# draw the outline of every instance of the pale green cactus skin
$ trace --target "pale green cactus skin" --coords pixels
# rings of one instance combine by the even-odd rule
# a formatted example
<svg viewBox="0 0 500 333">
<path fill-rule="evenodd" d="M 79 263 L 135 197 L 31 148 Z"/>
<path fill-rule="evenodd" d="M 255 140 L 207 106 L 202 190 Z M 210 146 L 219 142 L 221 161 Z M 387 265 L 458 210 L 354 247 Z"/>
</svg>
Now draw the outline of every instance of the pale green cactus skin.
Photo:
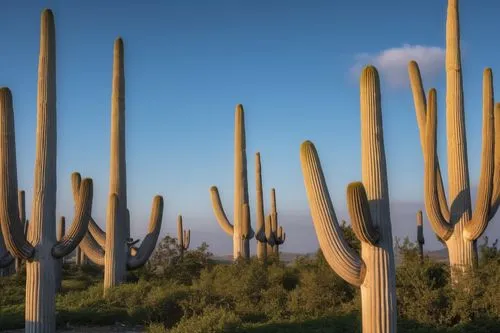
<svg viewBox="0 0 500 333">
<path fill-rule="evenodd" d="M 234 140 L 235 144 L 234 151 L 235 156 L 234 165 L 234 211 L 233 224 L 230 223 L 224 210 L 220 198 L 218 190 L 216 186 L 212 186 L 210 190 L 214 214 L 221 228 L 229 235 L 233 237 L 233 258 L 236 260 L 241 257 L 246 259 L 250 259 L 250 253 L 249 240 L 254 237 L 254 232 L 251 227 L 249 205 L 247 173 L 246 143 L 245 135 L 244 112 L 243 107 L 240 103 L 236 108 L 235 115 L 235 133 Z"/>
<path fill-rule="evenodd" d="M 106 222 L 106 233 L 102 230 L 94 220 L 90 218 L 88 232 L 79 247 L 91 262 L 104 267 L 104 291 L 124 282 L 126 278 L 126 271 L 139 268 L 145 264 L 155 247 L 161 227 L 163 211 L 163 198 L 158 195 L 154 197 L 148 233 L 139 248 L 132 246 L 139 241 L 133 241 L 130 237 L 130 214 L 127 207 L 127 200 L 125 144 L 125 84 L 124 61 L 124 44 L 122 38 L 117 38 L 114 43 L 113 56 L 113 67 L 111 113 L 110 181 Z M 74 175 L 73 184 L 73 191 L 76 201 L 78 197 L 80 182 L 80 175 Z"/>
<path fill-rule="evenodd" d="M 25 316 L 25 332 L 36 333 L 48 333 L 55 332 L 55 289 L 56 284 L 54 271 L 57 261 L 74 250 L 85 234 L 92 205 L 92 179 L 85 179 L 82 183 L 79 199 L 76 205 L 76 212 L 72 226 L 66 236 L 61 241 L 56 241 L 55 223 L 57 180 L 56 166 L 57 148 L 56 103 L 56 88 L 55 29 L 53 13 L 47 9 L 42 12 L 41 21 L 40 47 L 38 73 L 36 150 L 33 192 L 32 216 L 27 239 L 25 236 L 19 213 L 17 196 L 18 194 L 13 105 L 11 91 L 7 88 L 0 88 L 0 222 L 4 241 L 8 251 L 13 256 L 26 260 L 26 293 Z"/>
<path fill-rule="evenodd" d="M 347 244 L 339 225 L 326 183 L 317 152 L 312 142 L 307 141 L 302 144 L 300 153 L 303 176 L 314 226 L 322 252 L 332 269 L 347 282 L 361 288 L 361 300 L 363 333 L 395 333 L 397 318 L 395 272 L 386 166 L 381 109 L 379 80 L 377 70 L 369 65 L 362 71 L 360 89 L 361 115 L 361 132 L 362 182 L 352 183 L 348 186 L 347 193 L 348 210 L 351 218 L 354 233 L 361 242 L 361 256 Z"/>
<path fill-rule="evenodd" d="M 447 9 L 446 32 L 446 115 L 448 178 L 448 191 L 450 206 L 446 197 L 436 150 L 437 106 L 435 89 L 431 89 L 426 97 L 417 63 L 413 60 L 408 66 L 424 161 L 424 195 L 426 212 L 433 231 L 446 246 L 448 250 L 453 281 L 457 281 L 463 271 L 475 268 L 477 261 L 477 252 L 476 241 L 482 235 L 498 209 L 500 202 L 500 105 L 494 106 L 493 78 L 491 69 L 487 68 L 483 74 L 483 122 L 481 167 L 477 198 L 474 212 L 471 203 L 465 122 L 463 84 L 461 60 L 459 18 L 459 0 L 449 0 Z"/>
</svg>

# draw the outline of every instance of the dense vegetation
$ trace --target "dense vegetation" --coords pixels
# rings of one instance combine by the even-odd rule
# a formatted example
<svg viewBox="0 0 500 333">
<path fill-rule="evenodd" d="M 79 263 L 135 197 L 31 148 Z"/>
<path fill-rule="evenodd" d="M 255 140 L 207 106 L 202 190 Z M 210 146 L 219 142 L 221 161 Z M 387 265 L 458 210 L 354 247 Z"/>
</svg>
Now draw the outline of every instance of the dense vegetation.
<svg viewBox="0 0 500 333">
<path fill-rule="evenodd" d="M 57 297 L 57 325 L 111 325 L 119 321 L 128 325 L 142 324 L 152 332 L 190 333 L 231 332 L 361 332 L 359 289 L 351 287 L 334 273 L 325 261 L 320 250 L 313 258 L 301 257 L 288 266 L 273 260 L 267 265 L 263 265 L 256 259 L 227 265 L 214 262 L 206 244 L 180 255 L 174 240 L 167 236 L 159 244 L 148 265 L 128 277 L 130 282 L 113 289 L 104 299 L 102 291 L 102 271 L 92 266 L 77 267 L 65 263 L 64 270 L 63 290 Z M 446 264 L 434 262 L 427 257 L 421 264 L 416 245 L 406 240 L 398 245 L 400 263 L 397 268 L 398 332 L 500 332 L 500 299 L 497 292 L 500 279 L 500 251 L 495 244 L 484 243 L 480 247 L 481 254 L 478 271 L 467 276 L 464 287 L 450 288 L 449 268 Z M 16 276 L 0 279 L 0 327 L 4 329 L 24 327 L 24 274 Z"/>
</svg>

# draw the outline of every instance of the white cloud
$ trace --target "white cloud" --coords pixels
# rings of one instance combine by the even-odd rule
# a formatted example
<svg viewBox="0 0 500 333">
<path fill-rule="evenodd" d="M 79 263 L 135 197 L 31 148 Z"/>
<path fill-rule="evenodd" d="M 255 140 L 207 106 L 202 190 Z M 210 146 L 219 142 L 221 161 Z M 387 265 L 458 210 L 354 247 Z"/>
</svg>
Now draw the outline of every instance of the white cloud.
<svg viewBox="0 0 500 333">
<path fill-rule="evenodd" d="M 445 50 L 439 47 L 431 46 L 414 45 L 404 44 L 402 47 L 392 48 L 384 50 L 376 54 L 369 54 L 365 53 L 356 55 L 356 63 L 351 69 L 352 74 L 358 79 L 361 71 L 364 66 L 369 64 L 374 65 L 378 69 L 382 79 L 387 81 L 392 87 L 405 87 L 409 86 L 408 69 L 408 63 L 412 60 L 416 60 L 419 66 L 422 76 L 426 78 L 431 78 L 436 76 L 444 66 L 445 62 Z"/>
</svg>

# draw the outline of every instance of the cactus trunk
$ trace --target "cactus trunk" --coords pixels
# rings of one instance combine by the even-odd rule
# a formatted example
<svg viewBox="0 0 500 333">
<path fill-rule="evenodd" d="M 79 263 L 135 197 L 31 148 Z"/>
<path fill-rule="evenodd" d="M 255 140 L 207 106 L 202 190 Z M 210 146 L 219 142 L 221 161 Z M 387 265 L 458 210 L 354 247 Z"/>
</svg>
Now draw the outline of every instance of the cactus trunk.
<svg viewBox="0 0 500 333">
<path fill-rule="evenodd" d="M 361 257 L 346 243 L 336 216 L 316 150 L 311 142 L 305 141 L 301 147 L 301 164 L 312 218 L 319 243 L 326 260 L 335 272 L 348 282 L 361 288 L 363 333 L 396 333 L 397 312 L 396 299 L 395 268 L 390 215 L 385 153 L 384 149 L 379 80 L 377 70 L 370 65 L 362 71 L 360 87 L 361 119 L 362 182 L 349 184 L 347 191 L 347 201 L 355 235 L 361 242 Z"/>
<path fill-rule="evenodd" d="M 261 162 L 260 153 L 256 153 L 255 167 L 256 169 L 256 227 L 257 255 L 258 259 L 266 261 L 267 257 L 267 243 L 265 237 L 264 205 L 263 202 L 262 176 L 261 169 Z"/>
</svg>

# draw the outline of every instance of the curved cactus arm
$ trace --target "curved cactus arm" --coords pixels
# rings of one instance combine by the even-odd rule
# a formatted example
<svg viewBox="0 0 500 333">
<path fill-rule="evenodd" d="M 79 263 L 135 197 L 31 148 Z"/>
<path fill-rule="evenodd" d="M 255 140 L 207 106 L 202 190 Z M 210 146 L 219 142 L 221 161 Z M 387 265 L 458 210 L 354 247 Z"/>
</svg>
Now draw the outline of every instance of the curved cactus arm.
<svg viewBox="0 0 500 333">
<path fill-rule="evenodd" d="M 17 199 L 17 173 L 15 143 L 15 134 L 14 117 L 12 99 L 12 95 L 9 88 L 4 87 L 0 89 L 0 216 L 1 232 L 3 235 L 6 247 L 10 254 L 20 259 L 29 259 L 34 255 L 35 251 L 34 247 L 29 243 L 24 235 L 23 228 L 20 220 Z"/>
<path fill-rule="evenodd" d="M 272 220 L 271 215 L 267 215 L 265 219 L 265 234 L 266 240 L 268 245 L 272 246 L 276 245 L 276 239 L 274 234 L 272 230 Z"/>
<path fill-rule="evenodd" d="M 429 93 L 429 100 L 426 118 L 426 125 L 424 157 L 425 164 L 424 173 L 425 182 L 424 183 L 424 193 L 425 205 L 429 221 L 433 229 L 437 236 L 445 241 L 449 239 L 453 232 L 453 228 L 442 215 L 437 196 L 436 184 L 437 180 L 436 173 L 436 165 L 437 155 L 436 151 L 437 139 L 437 113 L 436 90 L 432 88 Z"/>
<path fill-rule="evenodd" d="M 229 221 L 226 215 L 221 202 L 220 197 L 218 190 L 216 186 L 212 186 L 210 190 L 211 194 L 212 206 L 216 219 L 220 226 L 228 235 L 232 236 L 234 231 L 234 227 Z"/>
<path fill-rule="evenodd" d="M 70 229 L 64 237 L 53 246 L 52 251 L 52 257 L 59 259 L 71 253 L 79 244 L 86 234 L 89 220 L 88 216 L 89 216 L 92 208 L 93 192 L 93 187 L 92 180 L 87 178 L 83 180 L 79 193 L 74 219 Z"/>
<path fill-rule="evenodd" d="M 89 232 L 87 232 L 79 244 L 78 244 L 81 250 L 87 257 L 91 262 L 99 266 L 104 266 L 105 260 L 105 252 L 103 248 L 99 246 L 99 245 Z"/>
<path fill-rule="evenodd" d="M 88 226 L 88 230 L 96 242 L 103 248 L 105 248 L 105 239 L 106 235 L 104 231 L 102 230 L 91 216 L 89 216 Z M 77 202 L 77 195 L 78 197 L 81 181 L 81 176 L 77 171 L 71 174 L 72 190 L 75 202 Z"/>
<path fill-rule="evenodd" d="M 7 252 L 5 252 L 0 258 L 0 269 L 8 267 L 14 262 L 15 258 Z M 1 234 L 0 236 L 1 238 Z"/>
<path fill-rule="evenodd" d="M 18 191 L 18 204 L 19 216 L 20 222 L 24 225 L 26 222 L 26 218 L 25 199 L 25 191 L 21 190 L 22 191 Z"/>
<path fill-rule="evenodd" d="M 377 244 L 380 236 L 377 229 L 373 224 L 366 192 L 364 186 L 361 182 L 355 182 L 348 185 L 347 192 L 347 203 L 349 214 L 351 218 L 352 228 L 356 236 L 359 240 L 374 246 Z"/>
<path fill-rule="evenodd" d="M 102 247 L 105 247 L 106 239 L 106 234 L 95 221 L 91 216 L 90 216 L 88 224 L 88 230 L 92 235 L 97 243 Z"/>
<path fill-rule="evenodd" d="M 286 235 L 282 226 L 279 226 L 277 229 L 276 233 L 275 242 L 276 245 L 282 245 L 285 241 Z"/>
<path fill-rule="evenodd" d="M 495 157 L 494 168 L 493 189 L 490 207 L 489 215 L 488 219 L 491 220 L 495 215 L 500 205 L 500 103 L 496 103 L 494 111 L 494 147 L 495 151 L 494 153 Z"/>
<path fill-rule="evenodd" d="M 493 83 L 492 70 L 488 68 L 484 70 L 483 79 L 483 119 L 482 142 L 482 152 L 480 178 L 479 183 L 475 208 L 471 220 L 465 226 L 464 234 L 467 239 L 472 240 L 476 240 L 484 233 L 489 221 L 489 215 L 493 190 L 493 186 L 495 162 L 494 149 L 495 151 L 494 122 L 494 106 Z"/>
<path fill-rule="evenodd" d="M 157 242 L 161 227 L 162 221 L 163 212 L 163 208 L 164 204 L 162 196 L 156 195 L 153 201 L 153 206 L 149 226 L 148 233 L 139 247 L 135 256 L 129 256 L 127 262 L 127 268 L 131 270 L 136 269 L 144 265 L 147 261 L 154 250 Z"/>
<path fill-rule="evenodd" d="M 408 67 L 410 80 L 414 103 L 420 135 L 422 150 L 424 150 L 425 142 L 426 115 L 427 103 L 421 76 L 418 65 L 415 61 L 411 61 Z M 442 215 L 446 221 L 450 221 L 450 213 L 443 182 L 438 158 L 436 156 L 436 170 L 438 199 Z"/>
<path fill-rule="evenodd" d="M 323 173 L 318 155 L 313 143 L 308 140 L 301 144 L 300 155 L 302 171 L 311 214 L 314 227 L 318 238 L 319 244 L 325 258 L 334 271 L 347 282 L 358 287 L 363 283 L 366 272 L 366 267 L 364 263 L 357 253 L 347 244 L 340 229 Z"/>
</svg>

